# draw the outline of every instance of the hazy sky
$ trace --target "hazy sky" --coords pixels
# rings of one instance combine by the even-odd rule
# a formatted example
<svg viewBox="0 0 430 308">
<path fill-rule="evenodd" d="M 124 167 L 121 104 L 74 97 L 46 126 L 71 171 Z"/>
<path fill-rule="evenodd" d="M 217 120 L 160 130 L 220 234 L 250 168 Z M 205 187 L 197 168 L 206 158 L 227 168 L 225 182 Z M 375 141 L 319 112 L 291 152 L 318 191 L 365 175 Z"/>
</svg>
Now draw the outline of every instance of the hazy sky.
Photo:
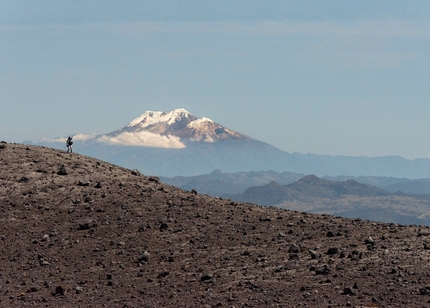
<svg viewBox="0 0 430 308">
<path fill-rule="evenodd" d="M 120 1 L 2 0 L 0 7 L 0 139 L 10 142 L 32 141 L 78 133 L 105 133 L 121 128 L 147 110 L 169 111 L 176 108 L 184 108 L 198 117 L 207 117 L 225 126 L 290 152 L 373 156 L 398 155 L 408 158 L 430 157 L 430 2 L 384 0 L 276 1 L 228 0 Z"/>
</svg>

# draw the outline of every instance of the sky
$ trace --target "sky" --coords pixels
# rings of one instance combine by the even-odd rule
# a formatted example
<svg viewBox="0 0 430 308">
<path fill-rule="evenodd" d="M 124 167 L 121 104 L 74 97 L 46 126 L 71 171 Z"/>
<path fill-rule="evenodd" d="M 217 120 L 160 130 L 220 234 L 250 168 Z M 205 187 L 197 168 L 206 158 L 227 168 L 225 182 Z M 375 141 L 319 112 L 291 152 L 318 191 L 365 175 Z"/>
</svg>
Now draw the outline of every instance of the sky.
<svg viewBox="0 0 430 308">
<path fill-rule="evenodd" d="M 184 108 L 197 117 L 207 117 L 224 126 L 289 152 L 357 156 L 376 156 L 399 155 L 409 159 L 430 158 L 430 1 L 364 0 L 299 1 L 207 0 L 142 1 L 76 0 L 2 0 L 0 4 L 0 139 L 9 142 L 37 141 L 74 134 L 107 133 L 121 128 L 146 111 L 170 111 L 177 108 Z"/>
</svg>

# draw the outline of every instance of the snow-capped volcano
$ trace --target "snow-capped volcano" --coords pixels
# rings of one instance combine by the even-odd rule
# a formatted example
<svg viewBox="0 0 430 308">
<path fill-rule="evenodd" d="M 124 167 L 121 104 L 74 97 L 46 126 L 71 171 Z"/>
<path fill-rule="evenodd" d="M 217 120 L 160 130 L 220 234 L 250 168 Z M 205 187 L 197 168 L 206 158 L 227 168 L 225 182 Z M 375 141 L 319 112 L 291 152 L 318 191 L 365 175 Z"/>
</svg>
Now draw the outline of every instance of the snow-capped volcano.
<svg viewBox="0 0 430 308">
<path fill-rule="evenodd" d="M 174 131 L 182 129 L 187 126 L 191 122 L 197 120 L 197 118 L 184 109 L 176 109 L 170 112 L 152 111 L 147 111 L 129 123 L 126 127 L 127 128 L 134 131 L 145 130 L 160 134 L 164 134 L 169 131 L 175 132 Z"/>
<path fill-rule="evenodd" d="M 185 148 L 187 142 L 216 142 L 222 140 L 228 140 L 249 139 L 249 137 L 231 130 L 205 117 L 199 119 L 184 109 L 176 109 L 169 112 L 153 111 L 148 111 L 131 121 L 128 125 L 121 129 L 98 137 L 98 141 L 116 144 L 153 147 L 172 148 Z"/>
</svg>

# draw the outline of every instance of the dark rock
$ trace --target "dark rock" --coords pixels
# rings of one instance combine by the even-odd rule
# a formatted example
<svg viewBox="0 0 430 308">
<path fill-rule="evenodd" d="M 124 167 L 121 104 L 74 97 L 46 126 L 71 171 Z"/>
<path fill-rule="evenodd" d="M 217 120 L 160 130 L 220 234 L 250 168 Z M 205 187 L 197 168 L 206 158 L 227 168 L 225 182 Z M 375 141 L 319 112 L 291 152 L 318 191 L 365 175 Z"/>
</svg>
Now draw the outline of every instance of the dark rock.
<svg viewBox="0 0 430 308">
<path fill-rule="evenodd" d="M 289 260 L 299 261 L 300 259 L 299 254 L 297 253 L 292 253 L 291 255 L 290 253 Z"/>
<path fill-rule="evenodd" d="M 167 270 L 163 271 L 156 277 L 159 278 L 164 278 L 168 276 L 169 275 L 169 271 L 165 271 Z"/>
<path fill-rule="evenodd" d="M 330 272 L 330 270 L 327 265 L 323 265 L 323 266 L 317 269 L 315 269 L 315 274 L 318 275 L 328 275 Z"/>
<path fill-rule="evenodd" d="M 167 223 L 161 223 L 160 227 L 160 231 L 163 231 L 168 230 L 168 226 Z"/>
<path fill-rule="evenodd" d="M 366 244 L 374 246 L 372 245 L 375 245 L 375 242 L 372 237 L 369 236 L 365 241 Z"/>
<path fill-rule="evenodd" d="M 97 223 L 94 220 L 88 219 L 78 223 L 78 230 L 86 230 L 97 227 Z"/>
<path fill-rule="evenodd" d="M 294 244 L 292 244 L 289 248 L 288 252 L 291 253 L 299 253 L 300 249 L 298 245 Z"/>
<path fill-rule="evenodd" d="M 139 171 L 137 169 L 133 169 L 131 173 L 133 175 L 137 176 L 141 175 Z"/>
<path fill-rule="evenodd" d="M 39 288 L 34 286 L 32 287 L 31 287 L 27 290 L 27 294 L 28 293 L 38 292 L 39 290 Z"/>
<path fill-rule="evenodd" d="M 213 281 L 213 276 L 209 274 L 207 275 L 202 276 L 200 280 L 205 283 L 212 283 Z"/>
<path fill-rule="evenodd" d="M 309 252 L 311 256 L 312 259 L 316 259 L 320 257 L 322 255 L 312 250 L 309 250 Z"/>
<path fill-rule="evenodd" d="M 20 182 L 28 182 L 29 180 L 29 178 L 25 176 L 22 176 L 19 181 Z"/>
<path fill-rule="evenodd" d="M 98 181 L 96 185 L 95 184 L 95 188 L 102 188 L 101 181 Z"/>
<path fill-rule="evenodd" d="M 366 253 L 362 251 L 358 254 L 358 259 L 363 259 L 367 257 Z"/>
<path fill-rule="evenodd" d="M 335 236 L 333 232 L 332 231 L 328 231 L 326 235 L 326 237 L 334 237 Z"/>
<path fill-rule="evenodd" d="M 140 257 L 139 256 L 138 262 L 148 262 L 150 257 L 150 253 L 145 251 Z"/>
<path fill-rule="evenodd" d="M 343 290 L 343 293 L 341 294 L 346 295 L 355 295 L 355 294 L 351 288 L 347 287 L 346 286 Z"/>
<path fill-rule="evenodd" d="M 151 182 L 159 183 L 160 181 L 159 177 L 155 176 L 151 176 L 147 179 Z"/>
<path fill-rule="evenodd" d="M 66 292 L 66 290 L 61 286 L 57 286 L 54 293 L 53 292 L 54 297 L 55 295 L 64 296 Z"/>
<path fill-rule="evenodd" d="M 58 172 L 56 173 L 59 175 L 68 175 L 68 173 L 64 165 L 61 165 Z"/>
<path fill-rule="evenodd" d="M 419 289 L 420 295 L 428 295 L 430 293 L 428 289 L 426 288 L 421 288 Z"/>
<path fill-rule="evenodd" d="M 332 247 L 328 249 L 327 254 L 328 255 L 334 255 L 338 253 L 339 252 L 339 248 L 335 247 Z"/>
<path fill-rule="evenodd" d="M 191 192 L 192 194 L 197 195 L 197 191 L 194 189 L 192 189 Z"/>
</svg>

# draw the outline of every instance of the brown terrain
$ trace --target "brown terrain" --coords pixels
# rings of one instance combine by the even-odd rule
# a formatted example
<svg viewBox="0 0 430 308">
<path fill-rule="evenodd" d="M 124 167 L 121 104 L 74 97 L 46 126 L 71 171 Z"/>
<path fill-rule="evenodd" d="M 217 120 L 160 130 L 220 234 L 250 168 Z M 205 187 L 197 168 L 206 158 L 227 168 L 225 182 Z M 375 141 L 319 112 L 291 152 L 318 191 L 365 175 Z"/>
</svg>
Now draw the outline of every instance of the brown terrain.
<svg viewBox="0 0 430 308">
<path fill-rule="evenodd" d="M 187 191 L 161 183 L 157 177 L 151 177 L 89 157 L 42 147 L 0 143 L 0 232 L 1 254 L 0 277 L 0 307 L 348 307 L 430 307 L 430 229 L 426 226 L 390 224 L 313 214 L 237 202 Z"/>
</svg>

